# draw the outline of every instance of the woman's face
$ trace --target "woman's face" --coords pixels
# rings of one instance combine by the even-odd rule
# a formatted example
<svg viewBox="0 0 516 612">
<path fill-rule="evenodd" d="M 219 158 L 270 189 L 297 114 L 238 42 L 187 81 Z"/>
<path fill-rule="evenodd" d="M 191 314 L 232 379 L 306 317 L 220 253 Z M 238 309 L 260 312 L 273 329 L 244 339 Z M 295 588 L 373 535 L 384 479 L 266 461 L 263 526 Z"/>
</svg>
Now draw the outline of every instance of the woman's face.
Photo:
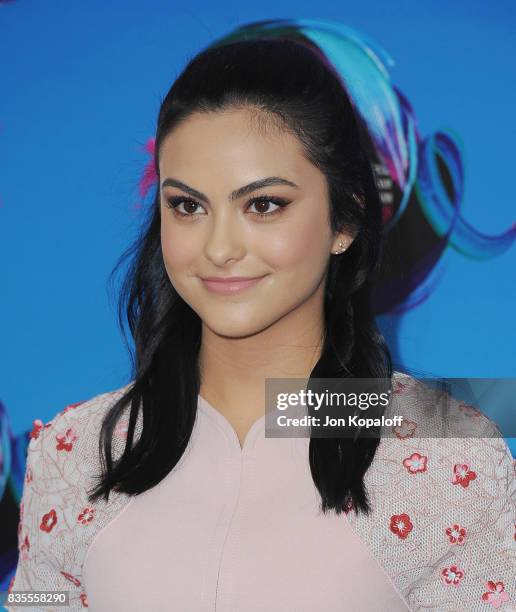
<svg viewBox="0 0 516 612">
<path fill-rule="evenodd" d="M 192 115 L 176 127 L 164 140 L 161 147 L 159 164 L 161 197 L 161 239 L 164 262 L 170 281 L 176 290 L 214 333 L 230 337 L 242 337 L 262 331 L 293 311 L 318 298 L 321 318 L 325 275 L 331 251 L 339 250 L 339 238 L 347 247 L 352 239 L 346 235 L 332 235 L 329 218 L 329 203 L 325 176 L 303 156 L 298 140 L 287 132 L 276 130 L 256 130 L 250 119 L 249 111 L 237 109 L 217 113 Z M 228 294 L 217 293 L 206 287 L 202 277 L 263 277 L 260 281 L 243 290 Z M 236 190 L 271 177 L 278 177 L 281 182 L 235 194 Z"/>
</svg>

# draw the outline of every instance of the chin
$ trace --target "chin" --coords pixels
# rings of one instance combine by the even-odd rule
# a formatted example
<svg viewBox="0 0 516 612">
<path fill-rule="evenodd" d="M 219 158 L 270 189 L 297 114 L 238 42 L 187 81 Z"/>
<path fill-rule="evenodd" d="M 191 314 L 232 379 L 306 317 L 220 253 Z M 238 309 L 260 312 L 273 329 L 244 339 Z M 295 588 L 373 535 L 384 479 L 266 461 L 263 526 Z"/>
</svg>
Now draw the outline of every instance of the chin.
<svg viewBox="0 0 516 612">
<path fill-rule="evenodd" d="M 222 337 L 235 338 L 242 338 L 251 336 L 259 333 L 269 326 L 269 323 L 265 322 L 253 321 L 249 315 L 241 320 L 230 315 L 221 314 L 217 320 L 213 320 L 213 315 L 203 320 L 203 324 L 210 329 L 213 333 Z"/>
</svg>

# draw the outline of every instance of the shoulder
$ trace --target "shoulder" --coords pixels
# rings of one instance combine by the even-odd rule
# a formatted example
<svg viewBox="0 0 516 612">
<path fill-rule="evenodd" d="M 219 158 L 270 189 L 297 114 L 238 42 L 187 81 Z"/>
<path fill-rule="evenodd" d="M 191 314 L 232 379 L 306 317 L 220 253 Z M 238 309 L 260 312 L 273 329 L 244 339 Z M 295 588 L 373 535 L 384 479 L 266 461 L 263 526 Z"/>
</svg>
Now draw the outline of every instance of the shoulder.
<svg viewBox="0 0 516 612">
<path fill-rule="evenodd" d="M 53 416 L 46 424 L 37 418 L 34 422 L 34 427 L 30 435 L 29 448 L 37 447 L 41 442 L 36 442 L 36 440 L 48 437 L 47 430 L 51 429 L 55 431 L 62 429 L 68 426 L 74 425 L 80 427 L 96 417 L 102 418 L 106 411 L 121 397 L 127 392 L 134 383 L 130 383 L 113 390 L 97 394 L 88 399 L 68 404 Z"/>
<path fill-rule="evenodd" d="M 428 499 L 427 504 L 438 503 L 444 513 L 446 503 L 455 508 L 463 504 L 462 513 L 468 513 L 486 511 L 501 498 L 509 500 L 514 508 L 516 501 L 516 465 L 509 448 L 496 423 L 479 409 L 453 397 L 442 390 L 430 388 L 412 377 L 396 376 L 399 385 L 392 390 L 398 398 L 396 405 L 402 414 L 409 416 L 402 427 L 392 427 L 387 438 L 381 440 L 378 456 L 380 466 L 390 465 L 390 472 L 399 476 L 410 490 L 423 488 Z"/>
<path fill-rule="evenodd" d="M 55 463 L 56 457 L 78 457 L 86 452 L 91 451 L 93 442 L 97 440 L 103 420 L 110 408 L 129 390 L 133 383 L 133 381 L 121 387 L 95 395 L 89 399 L 67 405 L 53 416 L 51 420 L 45 423 L 38 419 L 34 420 L 34 426 L 31 432 L 27 453 L 27 461 L 33 464 L 37 455 L 39 462 L 49 458 Z"/>
<path fill-rule="evenodd" d="M 24 497 L 31 497 L 31 505 L 35 507 L 46 501 L 47 505 L 58 504 L 66 506 L 69 500 L 84 496 L 87 489 L 93 486 L 94 480 L 101 471 L 99 452 L 100 448 L 100 432 L 104 418 L 110 409 L 126 392 L 132 384 L 132 382 L 122 387 L 96 395 L 84 401 L 69 404 L 55 414 L 53 418 L 45 424 L 37 420 L 31 433 L 26 458 L 26 466 L 24 484 Z M 118 432 L 115 428 L 113 439 L 114 453 L 122 452 L 125 445 L 125 431 Z M 28 507 L 22 498 L 21 510 Z"/>
<path fill-rule="evenodd" d="M 410 375 L 395 371 L 392 378 L 392 402 L 388 409 L 390 414 L 401 414 L 408 425 L 405 429 L 408 437 L 431 438 L 463 438 L 499 438 L 503 437 L 496 423 L 491 419 L 479 408 L 453 396 L 448 390 L 446 383 L 441 379 L 422 381 Z M 401 432 L 395 437 L 402 439 Z"/>
<path fill-rule="evenodd" d="M 474 609 L 490 609 L 490 602 L 516 600 L 516 593 L 507 593 L 516 569 L 515 525 L 516 521 L 516 466 L 508 446 L 495 423 L 479 410 L 437 390 L 431 389 L 411 376 L 398 374 L 394 377 L 393 394 L 399 398 L 398 407 L 410 415 L 406 425 L 380 441 L 377 454 L 365 479 L 372 506 L 371 516 L 356 518 L 356 526 L 415 610 L 426 609 L 430 605 L 439 610 L 455 610 L 460 603 Z"/>
</svg>

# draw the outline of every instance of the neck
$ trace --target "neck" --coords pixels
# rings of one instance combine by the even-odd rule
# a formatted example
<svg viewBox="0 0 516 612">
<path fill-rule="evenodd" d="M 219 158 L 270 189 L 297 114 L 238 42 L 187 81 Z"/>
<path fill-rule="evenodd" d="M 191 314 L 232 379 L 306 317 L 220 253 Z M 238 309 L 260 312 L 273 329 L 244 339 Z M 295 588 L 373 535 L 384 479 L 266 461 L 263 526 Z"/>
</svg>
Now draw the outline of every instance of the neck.
<svg viewBox="0 0 516 612">
<path fill-rule="evenodd" d="M 321 353 L 323 333 L 322 308 L 317 311 L 317 317 L 311 308 L 304 311 L 298 307 L 264 330 L 248 336 L 235 338 L 219 335 L 203 325 L 199 362 L 201 377 L 201 396 L 225 413 L 241 412 L 243 406 L 255 415 L 263 413 L 265 404 L 265 378 L 308 378 Z"/>
</svg>

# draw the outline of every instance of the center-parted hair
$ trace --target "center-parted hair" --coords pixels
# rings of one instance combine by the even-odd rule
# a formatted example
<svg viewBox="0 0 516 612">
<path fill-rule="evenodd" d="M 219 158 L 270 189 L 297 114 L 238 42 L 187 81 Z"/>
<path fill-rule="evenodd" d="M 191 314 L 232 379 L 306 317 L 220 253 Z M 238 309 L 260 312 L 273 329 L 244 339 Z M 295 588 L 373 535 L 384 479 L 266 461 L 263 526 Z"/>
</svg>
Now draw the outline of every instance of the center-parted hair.
<svg viewBox="0 0 516 612">
<path fill-rule="evenodd" d="M 235 109 L 249 109 L 259 129 L 280 128 L 297 137 L 306 158 L 327 177 L 331 230 L 357 232 L 354 241 L 342 255 L 329 254 L 324 301 L 324 339 L 321 355 L 309 378 L 374 377 L 391 379 L 393 368 L 389 350 L 377 327 L 371 304 L 372 287 L 378 271 L 382 249 L 382 225 L 381 204 L 368 151 L 368 137 L 352 106 L 344 84 L 322 52 L 311 42 L 286 38 L 255 38 L 211 46 L 190 60 L 161 103 L 155 137 L 155 168 L 159 180 L 154 199 L 136 242 L 123 253 L 112 273 L 129 257 L 129 265 L 119 294 L 118 315 L 123 334 L 126 322 L 133 339 L 131 385 L 105 415 L 98 444 L 102 468 L 98 486 L 90 494 L 90 502 L 103 495 L 107 501 L 111 489 L 133 495 L 147 491 L 165 478 L 179 461 L 188 444 L 195 423 L 200 380 L 198 360 L 202 327 L 200 318 L 174 289 L 165 269 L 160 240 L 159 156 L 164 137 L 193 113 L 214 113 Z M 310 438 L 309 455 L 311 474 L 321 497 L 321 510 L 339 513 L 353 505 L 356 512 L 371 510 L 363 479 L 379 445 L 379 437 L 361 436 L 354 438 Z M 119 418 L 129 405 L 130 415 L 125 452 L 115 461 L 112 456 L 112 435 Z M 138 411 L 142 410 L 143 426 L 139 439 L 133 443 Z"/>
</svg>

